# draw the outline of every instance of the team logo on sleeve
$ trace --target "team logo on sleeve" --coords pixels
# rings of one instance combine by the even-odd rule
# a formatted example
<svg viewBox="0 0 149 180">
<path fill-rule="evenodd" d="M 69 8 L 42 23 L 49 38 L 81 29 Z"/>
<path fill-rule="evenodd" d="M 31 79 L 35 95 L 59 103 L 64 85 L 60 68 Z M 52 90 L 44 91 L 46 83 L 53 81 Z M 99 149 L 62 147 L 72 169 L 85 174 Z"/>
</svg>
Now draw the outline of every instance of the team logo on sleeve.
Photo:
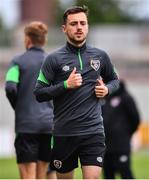
<svg viewBox="0 0 149 180">
<path fill-rule="evenodd" d="M 98 71 L 98 70 L 100 67 L 100 60 L 90 60 L 90 64 L 92 68 L 96 71 Z"/>
<path fill-rule="evenodd" d="M 58 169 L 60 169 L 62 166 L 62 161 L 58 160 L 54 160 L 54 166 Z"/>
</svg>

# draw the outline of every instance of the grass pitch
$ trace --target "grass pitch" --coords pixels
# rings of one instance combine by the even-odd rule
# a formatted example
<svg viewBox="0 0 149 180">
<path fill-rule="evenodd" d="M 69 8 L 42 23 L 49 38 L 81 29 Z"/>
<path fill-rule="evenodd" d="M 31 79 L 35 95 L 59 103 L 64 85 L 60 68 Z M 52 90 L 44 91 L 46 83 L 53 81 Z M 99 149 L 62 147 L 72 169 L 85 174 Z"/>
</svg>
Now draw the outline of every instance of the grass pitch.
<svg viewBox="0 0 149 180">
<path fill-rule="evenodd" d="M 132 167 L 134 174 L 137 180 L 138 179 L 149 179 L 149 152 L 147 149 L 146 151 L 142 151 L 135 153 L 133 153 L 132 158 Z M 0 179 L 19 179 L 19 175 L 16 162 L 15 157 L 11 157 L 13 158 L 0 158 Z M 76 169 L 75 174 L 75 179 L 82 179 L 81 169 L 80 167 Z"/>
</svg>

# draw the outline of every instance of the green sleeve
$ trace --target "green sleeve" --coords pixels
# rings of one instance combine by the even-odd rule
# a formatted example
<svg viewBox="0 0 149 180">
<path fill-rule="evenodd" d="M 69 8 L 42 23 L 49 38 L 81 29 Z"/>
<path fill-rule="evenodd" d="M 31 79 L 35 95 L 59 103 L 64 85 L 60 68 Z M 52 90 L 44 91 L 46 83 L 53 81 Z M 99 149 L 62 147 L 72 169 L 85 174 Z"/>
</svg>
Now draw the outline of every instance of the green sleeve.
<svg viewBox="0 0 149 180">
<path fill-rule="evenodd" d="M 46 84 L 49 84 L 48 80 L 47 80 L 41 70 L 40 71 L 40 72 L 37 80 L 42 82 Z"/>
<path fill-rule="evenodd" d="M 20 77 L 19 66 L 17 65 L 13 65 L 15 66 L 10 67 L 6 74 L 6 81 L 11 81 L 17 83 L 19 83 L 19 75 Z"/>
</svg>

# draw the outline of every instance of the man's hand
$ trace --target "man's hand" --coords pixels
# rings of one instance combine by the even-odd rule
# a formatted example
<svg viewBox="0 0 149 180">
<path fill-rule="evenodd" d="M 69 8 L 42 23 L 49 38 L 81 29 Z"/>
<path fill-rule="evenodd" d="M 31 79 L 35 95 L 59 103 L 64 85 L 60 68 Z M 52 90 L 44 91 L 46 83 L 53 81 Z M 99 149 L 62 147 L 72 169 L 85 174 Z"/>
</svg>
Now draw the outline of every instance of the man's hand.
<svg viewBox="0 0 149 180">
<path fill-rule="evenodd" d="M 108 89 L 105 85 L 102 80 L 97 79 L 97 83 L 95 87 L 95 93 L 97 98 L 102 98 L 108 94 Z"/>
<path fill-rule="evenodd" d="M 73 89 L 81 86 L 82 84 L 82 77 L 80 73 L 76 73 L 76 68 L 75 66 L 69 77 L 66 81 L 67 85 L 68 90 L 69 89 Z"/>
</svg>

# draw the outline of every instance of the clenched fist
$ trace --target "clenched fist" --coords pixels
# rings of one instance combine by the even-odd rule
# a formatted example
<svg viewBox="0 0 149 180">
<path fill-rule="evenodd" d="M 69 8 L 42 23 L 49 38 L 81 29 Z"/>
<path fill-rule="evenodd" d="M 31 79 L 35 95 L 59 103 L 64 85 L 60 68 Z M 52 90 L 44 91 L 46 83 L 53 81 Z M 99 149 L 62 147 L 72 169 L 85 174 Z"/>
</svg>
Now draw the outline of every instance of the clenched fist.
<svg viewBox="0 0 149 180">
<path fill-rule="evenodd" d="M 66 81 L 67 85 L 67 88 L 70 89 L 76 88 L 81 86 L 82 84 L 82 78 L 81 74 L 76 72 L 76 68 L 75 66 L 69 77 Z"/>
<path fill-rule="evenodd" d="M 97 83 L 95 87 L 95 93 L 97 98 L 102 98 L 108 94 L 108 89 L 105 85 L 102 80 L 97 79 Z"/>
</svg>

